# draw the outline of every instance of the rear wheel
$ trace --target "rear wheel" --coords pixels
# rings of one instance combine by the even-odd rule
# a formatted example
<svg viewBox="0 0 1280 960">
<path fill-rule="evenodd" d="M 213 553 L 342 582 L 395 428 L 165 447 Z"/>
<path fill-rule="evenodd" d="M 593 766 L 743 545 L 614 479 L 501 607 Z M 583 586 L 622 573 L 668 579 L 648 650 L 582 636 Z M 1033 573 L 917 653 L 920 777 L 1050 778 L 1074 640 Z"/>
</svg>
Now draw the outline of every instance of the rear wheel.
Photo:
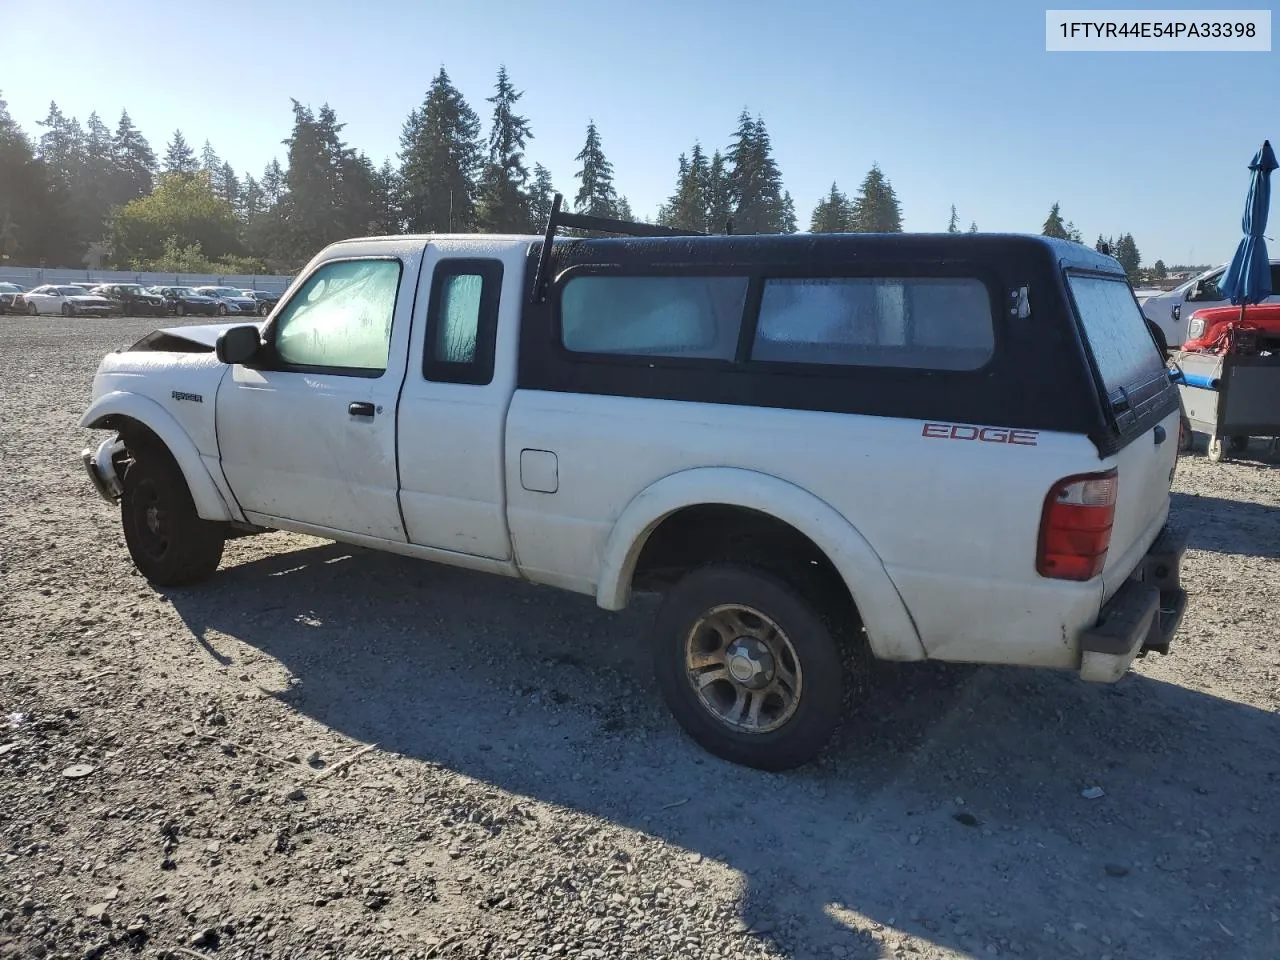
<svg viewBox="0 0 1280 960">
<path fill-rule="evenodd" d="M 181 470 L 168 452 L 161 447 L 149 446 L 135 452 L 135 458 L 124 473 L 121 507 L 123 531 L 132 560 L 141 574 L 154 584 L 162 586 L 183 586 L 206 579 L 218 568 L 225 541 L 225 525 L 200 518 Z"/>
<path fill-rule="evenodd" d="M 851 649 L 843 646 L 827 620 L 794 586 L 760 569 L 732 564 L 713 564 L 692 571 L 668 591 L 654 624 L 653 647 L 656 680 L 669 708 L 684 730 L 708 752 L 735 763 L 767 770 L 790 769 L 813 759 L 832 737 L 842 718 L 845 690 L 851 686 Z"/>
</svg>

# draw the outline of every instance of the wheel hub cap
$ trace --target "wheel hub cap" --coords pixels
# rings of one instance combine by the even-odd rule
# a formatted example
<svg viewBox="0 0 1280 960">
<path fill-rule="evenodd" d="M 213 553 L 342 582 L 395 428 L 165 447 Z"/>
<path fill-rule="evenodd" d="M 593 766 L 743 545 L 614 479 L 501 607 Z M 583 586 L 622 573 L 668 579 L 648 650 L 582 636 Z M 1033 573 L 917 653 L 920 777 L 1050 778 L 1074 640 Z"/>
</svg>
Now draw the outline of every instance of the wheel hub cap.
<svg viewBox="0 0 1280 960">
<path fill-rule="evenodd" d="M 752 689 L 760 689 L 767 685 L 772 679 L 774 668 L 774 659 L 767 646 L 761 641 L 752 637 L 740 637 L 729 646 L 726 652 L 726 665 L 733 680 Z"/>
<path fill-rule="evenodd" d="M 146 524 L 151 532 L 157 534 L 160 532 L 160 517 L 158 508 L 154 507 L 149 507 L 146 511 Z"/>
</svg>

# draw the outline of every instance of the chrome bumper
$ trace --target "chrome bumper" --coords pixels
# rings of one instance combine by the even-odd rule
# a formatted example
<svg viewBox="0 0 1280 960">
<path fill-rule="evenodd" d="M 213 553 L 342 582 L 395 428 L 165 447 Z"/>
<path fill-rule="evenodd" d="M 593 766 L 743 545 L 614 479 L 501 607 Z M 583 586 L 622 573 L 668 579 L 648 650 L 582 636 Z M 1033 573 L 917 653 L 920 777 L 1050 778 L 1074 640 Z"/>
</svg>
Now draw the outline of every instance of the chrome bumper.
<svg viewBox="0 0 1280 960">
<path fill-rule="evenodd" d="M 98 494 L 107 502 L 114 505 L 120 501 L 124 491 L 113 460 L 115 455 L 125 450 L 125 444 L 117 436 L 104 441 L 94 451 L 87 447 L 82 451 L 81 458 L 89 478 Z"/>
</svg>

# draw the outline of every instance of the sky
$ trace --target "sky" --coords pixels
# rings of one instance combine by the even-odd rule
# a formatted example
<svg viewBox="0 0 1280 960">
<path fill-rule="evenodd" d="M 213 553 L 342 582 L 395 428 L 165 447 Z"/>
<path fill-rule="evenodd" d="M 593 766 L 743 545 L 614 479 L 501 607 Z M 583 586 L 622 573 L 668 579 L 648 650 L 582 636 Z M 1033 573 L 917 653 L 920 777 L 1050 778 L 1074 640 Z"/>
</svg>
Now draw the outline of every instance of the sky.
<svg viewBox="0 0 1280 960">
<path fill-rule="evenodd" d="M 802 227 L 834 180 L 850 196 L 875 162 L 897 190 L 906 231 L 942 231 L 954 203 L 962 224 L 992 231 L 1039 232 L 1053 201 L 1090 243 L 1100 234 L 1133 233 L 1145 264 L 1220 263 L 1229 259 L 1239 239 L 1251 157 L 1266 137 L 1280 147 L 1280 45 L 1268 53 L 1048 53 L 1045 48 L 1045 8 L 1068 4 L 921 2 L 853 3 L 848 0 L 648 0 L 644 3 L 432 0 L 218 0 L 217 4 L 155 0 L 0 0 L 0 91 L 16 120 L 34 137 L 51 101 L 83 122 L 96 109 L 112 129 L 124 107 L 159 155 L 176 128 L 198 150 L 206 139 L 239 172 L 261 173 L 291 131 L 290 99 L 334 106 L 348 142 L 379 163 L 398 154 L 400 129 L 442 64 L 488 129 L 495 72 L 505 62 L 533 132 L 526 156 L 550 169 L 556 188 L 571 196 L 587 122 L 595 119 L 619 189 L 639 216 L 652 216 L 674 188 L 678 156 L 699 139 L 707 151 L 727 147 L 743 108 L 764 119 Z M 1197 0 L 1194 9 L 1241 7 Z"/>
</svg>

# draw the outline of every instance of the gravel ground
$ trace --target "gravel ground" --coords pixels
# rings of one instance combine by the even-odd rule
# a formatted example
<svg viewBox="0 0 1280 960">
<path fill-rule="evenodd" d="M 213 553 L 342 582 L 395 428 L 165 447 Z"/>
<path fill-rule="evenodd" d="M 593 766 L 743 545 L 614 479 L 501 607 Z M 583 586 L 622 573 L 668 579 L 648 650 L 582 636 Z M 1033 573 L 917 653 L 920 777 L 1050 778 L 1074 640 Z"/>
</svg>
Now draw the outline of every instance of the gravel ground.
<svg viewBox="0 0 1280 960">
<path fill-rule="evenodd" d="M 93 495 L 76 456 L 94 435 L 76 428 L 99 356 L 153 328 L 155 321 L 0 318 L 0 458 L 9 486 L 0 521 L 0 956 L 588 958 L 771 957 L 1275 958 L 1280 955 L 1280 630 L 1280 475 L 1262 443 L 1244 461 L 1214 466 L 1197 454 L 1180 463 L 1173 513 L 1192 533 L 1184 576 L 1192 600 L 1173 655 L 1145 659 L 1116 687 L 1089 686 L 1070 675 L 1012 669 L 880 665 L 864 716 L 820 764 L 779 776 L 732 767 L 705 754 L 679 734 L 652 685 L 643 643 L 651 605 L 610 616 L 580 597 L 289 534 L 232 541 L 218 576 L 197 589 L 156 592 L 131 569 L 115 513 Z"/>
</svg>

